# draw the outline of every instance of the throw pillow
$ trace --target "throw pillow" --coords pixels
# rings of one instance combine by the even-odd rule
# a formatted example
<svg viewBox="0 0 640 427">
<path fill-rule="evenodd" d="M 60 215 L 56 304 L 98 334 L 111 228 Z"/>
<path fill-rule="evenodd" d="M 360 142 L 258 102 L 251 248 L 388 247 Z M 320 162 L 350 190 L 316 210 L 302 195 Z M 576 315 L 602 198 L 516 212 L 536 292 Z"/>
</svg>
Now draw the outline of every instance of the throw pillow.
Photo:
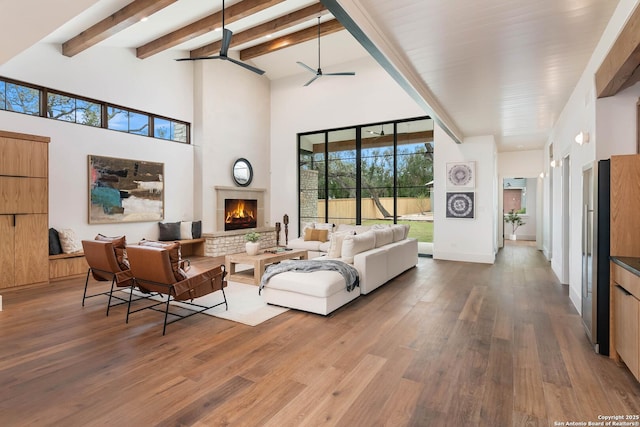
<svg viewBox="0 0 640 427">
<path fill-rule="evenodd" d="M 345 237 L 350 235 L 354 235 L 354 231 L 345 231 L 341 232 L 336 232 L 332 233 L 330 240 L 330 246 L 327 252 L 327 258 L 341 258 L 342 254 L 342 249 L 343 241 Z"/>
<path fill-rule="evenodd" d="M 389 228 L 389 225 L 387 224 L 382 224 L 376 223 L 378 224 L 373 224 L 371 227 L 371 229 L 384 229 Z"/>
<path fill-rule="evenodd" d="M 396 224 L 398 225 L 394 225 L 391 227 L 393 234 L 393 241 L 396 242 L 404 239 L 405 233 L 405 226 L 401 224 Z"/>
<path fill-rule="evenodd" d="M 301 233 L 303 236 L 306 230 L 306 229 L 311 228 L 311 229 L 315 228 L 314 223 L 312 222 L 302 222 L 301 225 Z"/>
<path fill-rule="evenodd" d="M 126 250 L 126 238 L 127 237 L 123 236 L 110 237 L 99 234 L 95 238 L 95 240 L 102 241 L 108 241 L 112 243 L 117 261 L 120 267 L 123 271 L 130 269 L 130 265 L 127 257 Z"/>
<path fill-rule="evenodd" d="M 331 237 L 332 232 L 334 231 L 335 225 L 332 223 L 314 223 L 314 228 L 318 230 L 327 230 L 328 233 L 327 240 Z"/>
<path fill-rule="evenodd" d="M 202 234 L 201 230 L 202 226 L 202 222 L 200 221 L 193 221 L 192 224 L 192 238 L 197 239 L 201 238 L 201 234 Z"/>
<path fill-rule="evenodd" d="M 404 239 L 408 238 L 409 231 L 410 229 L 410 225 L 408 224 L 402 224 L 402 225 L 404 228 Z"/>
<path fill-rule="evenodd" d="M 82 252 L 83 249 L 81 243 L 72 229 L 63 229 L 58 231 L 61 246 L 63 253 L 73 253 Z"/>
<path fill-rule="evenodd" d="M 305 231 L 304 236 L 304 241 L 314 241 L 327 242 L 328 238 L 328 230 L 320 230 L 311 228 L 307 228 Z"/>
<path fill-rule="evenodd" d="M 357 234 L 360 234 L 365 232 L 371 229 L 371 226 L 359 225 L 345 224 L 341 224 L 337 227 L 337 231 L 352 231 Z"/>
<path fill-rule="evenodd" d="M 62 249 L 59 237 L 58 231 L 54 228 L 50 228 L 49 231 L 49 255 L 57 255 L 62 253 Z"/>
<path fill-rule="evenodd" d="M 362 252 L 375 248 L 375 233 L 371 230 L 361 234 L 355 235 L 349 235 L 344 237 L 342 248 L 342 260 L 347 263 L 352 264 L 354 260 L 354 256 Z"/>
<path fill-rule="evenodd" d="M 180 222 L 175 222 L 173 223 L 159 223 L 159 236 L 158 240 L 165 241 L 180 240 Z"/>
<path fill-rule="evenodd" d="M 192 230 L 192 222 L 190 221 L 182 221 L 180 224 L 180 239 L 184 240 L 188 240 L 193 239 Z"/>
<path fill-rule="evenodd" d="M 392 229 L 388 227 L 382 228 L 373 228 L 372 231 L 374 232 L 376 241 L 375 242 L 375 248 L 380 247 L 393 242 L 393 233 Z"/>
</svg>

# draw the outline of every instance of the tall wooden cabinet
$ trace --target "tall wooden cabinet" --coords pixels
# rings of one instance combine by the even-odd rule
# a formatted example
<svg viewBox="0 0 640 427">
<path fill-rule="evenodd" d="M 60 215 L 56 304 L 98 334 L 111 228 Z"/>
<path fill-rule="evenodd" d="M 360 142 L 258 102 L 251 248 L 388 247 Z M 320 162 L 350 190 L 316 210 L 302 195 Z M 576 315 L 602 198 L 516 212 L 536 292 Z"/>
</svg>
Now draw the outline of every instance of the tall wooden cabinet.
<svg viewBox="0 0 640 427">
<path fill-rule="evenodd" d="M 612 259 L 611 263 L 610 292 L 610 356 L 618 361 L 623 361 L 636 378 L 640 381 L 640 228 L 637 224 L 640 210 L 640 155 L 611 156 L 611 187 L 610 252 Z"/>
<path fill-rule="evenodd" d="M 48 146 L 50 139 L 46 137 L 0 131 L 0 289 L 32 284 L 45 283 L 49 281 L 48 256 Z"/>
</svg>

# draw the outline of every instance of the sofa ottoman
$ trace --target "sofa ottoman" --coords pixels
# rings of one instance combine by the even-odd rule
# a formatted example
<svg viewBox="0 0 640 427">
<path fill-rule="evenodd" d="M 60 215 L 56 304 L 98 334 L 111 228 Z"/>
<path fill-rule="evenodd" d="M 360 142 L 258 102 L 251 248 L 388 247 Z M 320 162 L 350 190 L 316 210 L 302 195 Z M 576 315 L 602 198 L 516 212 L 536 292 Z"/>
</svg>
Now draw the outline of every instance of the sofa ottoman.
<svg viewBox="0 0 640 427">
<path fill-rule="evenodd" d="M 260 293 L 267 303 L 319 314 L 326 315 L 360 296 L 360 291 L 356 288 L 348 293 L 344 277 L 336 271 L 315 271 L 310 273 L 298 272 L 286 272 L 271 277 Z"/>
</svg>

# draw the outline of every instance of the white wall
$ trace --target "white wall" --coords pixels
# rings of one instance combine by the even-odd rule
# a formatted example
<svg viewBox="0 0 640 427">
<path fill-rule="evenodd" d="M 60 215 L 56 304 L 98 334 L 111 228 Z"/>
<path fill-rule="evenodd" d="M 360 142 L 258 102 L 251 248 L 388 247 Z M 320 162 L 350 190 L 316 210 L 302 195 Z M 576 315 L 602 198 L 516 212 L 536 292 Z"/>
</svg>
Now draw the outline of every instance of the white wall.
<svg viewBox="0 0 640 427">
<path fill-rule="evenodd" d="M 269 204 L 271 154 L 269 149 L 270 127 L 270 86 L 267 78 L 244 69 L 229 61 L 197 61 L 195 72 L 195 101 L 196 125 L 194 129 L 197 163 L 201 168 L 196 175 L 196 199 L 201 201 L 202 207 L 203 232 L 225 231 L 216 229 L 215 214 L 217 210 L 214 186 L 234 186 L 231 173 L 233 162 L 242 156 L 251 162 L 254 174 L 253 181 L 248 188 L 264 188 L 268 190 L 265 199 L 265 214 L 267 225 L 269 225 Z M 292 182 L 286 185 L 295 187 Z M 274 188 L 282 188 L 281 184 Z"/>
<path fill-rule="evenodd" d="M 9 112 L 0 111 L 0 129 L 4 130 L 52 137 L 49 152 L 49 223 L 52 228 L 73 228 L 80 238 L 92 238 L 98 233 L 109 235 L 126 234 L 129 242 L 144 238 L 157 238 L 158 226 L 154 222 L 88 225 L 88 154 L 162 162 L 165 168 L 165 217 L 167 221 L 188 220 L 194 217 L 193 175 L 194 163 L 194 146 L 188 145 Z M 72 58 L 62 56 L 57 45 L 39 44 L 24 52 L 0 67 L 0 75 L 76 94 L 190 122 L 193 120 L 193 74 L 191 65 L 176 63 L 171 56 L 161 55 L 142 61 L 136 58 L 132 51 L 95 47 Z"/>
<path fill-rule="evenodd" d="M 630 145 L 619 140 L 629 137 L 635 130 L 635 118 L 627 123 L 620 123 L 620 127 L 629 127 L 626 131 L 620 129 L 604 131 L 600 126 L 606 126 L 613 121 L 614 110 L 604 112 L 609 103 L 618 105 L 615 101 L 598 100 L 596 109 L 594 75 L 632 12 L 636 6 L 638 0 L 621 0 L 571 96 L 557 122 L 545 147 L 546 150 L 553 143 L 554 158 L 559 159 L 570 155 L 570 194 L 562 194 L 562 168 L 551 169 L 545 164 L 546 174 L 553 173 L 552 188 L 545 192 L 545 206 L 550 202 L 553 210 L 550 214 L 550 233 L 552 252 L 551 266 L 556 275 L 562 280 L 564 271 L 569 271 L 569 295 L 577 311 L 581 311 L 581 235 L 582 195 L 581 186 L 582 168 L 596 161 L 596 146 L 598 146 L 598 159 L 606 158 L 609 151 L 626 151 Z M 569 236 L 568 249 L 563 243 L 563 218 L 561 214 L 562 197 L 569 197 L 570 209 Z M 588 131 L 592 137 L 590 143 L 579 146 L 574 142 L 575 135 L 581 131 Z M 568 251 L 569 266 L 565 265 L 563 251 Z M 603 147 L 610 144 L 615 144 L 611 149 Z M 597 119 L 596 113 L 606 115 Z M 553 200 L 548 200 L 551 192 Z M 635 105 L 632 113 L 635 117 Z M 548 185 L 548 177 L 544 181 Z"/>
<path fill-rule="evenodd" d="M 281 221 L 285 213 L 290 216 L 289 236 L 298 236 L 297 158 L 297 133 L 420 116 L 427 114 L 415 104 L 372 58 L 365 58 L 344 64 L 340 68 L 356 71 L 356 77 L 322 77 L 308 87 L 302 87 L 308 79 L 307 73 L 277 80 L 271 82 L 271 223 Z"/>
<path fill-rule="evenodd" d="M 455 144 L 451 138 L 437 125 L 434 134 L 435 143 L 434 176 L 434 198 L 436 199 L 434 213 L 434 232 L 433 255 L 434 259 L 494 263 L 497 246 L 497 227 L 496 223 L 498 202 L 497 179 L 497 156 L 495 139 L 491 136 L 465 138 L 463 144 Z M 466 162 L 474 160 L 476 169 L 475 208 L 475 219 L 460 219 L 446 218 L 446 162 Z"/>
</svg>

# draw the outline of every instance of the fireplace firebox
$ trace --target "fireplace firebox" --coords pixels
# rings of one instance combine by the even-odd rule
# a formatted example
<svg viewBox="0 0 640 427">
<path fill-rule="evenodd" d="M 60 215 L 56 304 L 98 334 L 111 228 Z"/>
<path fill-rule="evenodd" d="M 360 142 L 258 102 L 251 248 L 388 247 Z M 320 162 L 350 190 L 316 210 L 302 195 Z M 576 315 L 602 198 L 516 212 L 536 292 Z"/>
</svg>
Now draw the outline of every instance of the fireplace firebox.
<svg viewBox="0 0 640 427">
<path fill-rule="evenodd" d="M 224 227 L 224 231 L 252 228 L 257 228 L 257 200 L 245 199 L 225 199 L 225 205 L 224 218 L 225 216 Z"/>
</svg>

